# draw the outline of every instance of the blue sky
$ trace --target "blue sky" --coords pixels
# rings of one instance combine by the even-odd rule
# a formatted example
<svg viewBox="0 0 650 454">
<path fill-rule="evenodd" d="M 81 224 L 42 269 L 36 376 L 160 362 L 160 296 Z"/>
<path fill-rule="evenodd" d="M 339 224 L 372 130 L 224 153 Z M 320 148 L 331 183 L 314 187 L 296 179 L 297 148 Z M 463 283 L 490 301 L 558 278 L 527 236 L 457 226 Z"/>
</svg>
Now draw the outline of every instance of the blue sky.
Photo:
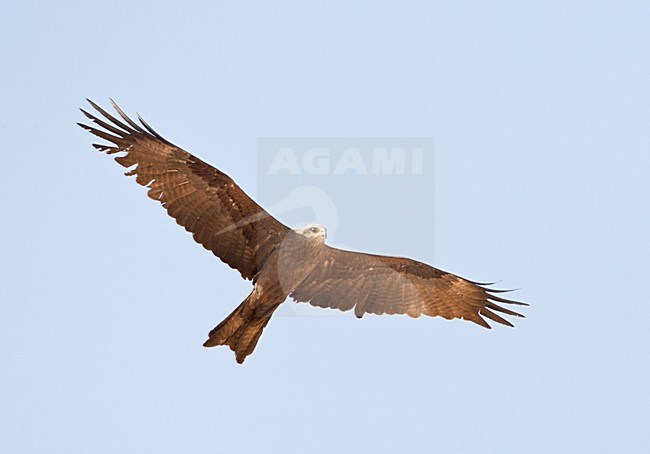
<svg viewBox="0 0 650 454">
<path fill-rule="evenodd" d="M 0 450 L 4 452 L 531 452 L 648 452 L 650 415 L 648 351 L 650 191 L 650 5 L 644 2 L 360 2 L 114 2 L 99 5 L 86 2 L 3 2 L 0 7 L 0 146 L 3 162 L 0 282 Z M 268 326 L 254 354 L 240 367 L 228 349 L 202 349 L 206 333 L 246 297 L 251 285 L 196 244 L 108 158 L 90 148 L 91 137 L 76 126 L 86 96 L 106 105 L 110 95 L 129 113 L 139 112 L 164 136 L 230 174 L 246 191 L 264 201 L 274 180 L 261 177 L 258 138 L 434 138 L 436 151 L 426 156 L 424 177 L 360 179 L 349 197 L 336 197 L 337 228 L 329 244 L 381 253 L 406 255 L 478 281 L 500 280 L 503 288 L 521 288 L 512 296 L 532 303 L 514 329 L 499 327 L 489 331 L 461 321 L 400 317 L 277 316 Z M 320 183 L 339 187 L 335 176 Z"/>
</svg>

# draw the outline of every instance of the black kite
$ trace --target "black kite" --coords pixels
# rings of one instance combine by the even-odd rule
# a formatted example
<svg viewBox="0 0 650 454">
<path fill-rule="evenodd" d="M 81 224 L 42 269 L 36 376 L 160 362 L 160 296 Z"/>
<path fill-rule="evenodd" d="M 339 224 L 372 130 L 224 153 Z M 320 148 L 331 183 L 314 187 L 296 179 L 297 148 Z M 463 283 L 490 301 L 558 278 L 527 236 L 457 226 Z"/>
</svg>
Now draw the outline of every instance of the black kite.
<svg viewBox="0 0 650 454">
<path fill-rule="evenodd" d="M 513 325 L 496 313 L 519 317 L 524 316 L 495 303 L 527 305 L 495 295 L 502 292 L 410 259 L 353 252 L 333 248 L 325 244 L 326 229 L 318 224 L 292 230 L 273 217 L 248 196 L 230 177 L 163 138 L 138 116 L 141 124 L 136 123 L 111 101 L 121 120 L 116 118 L 89 100 L 93 108 L 100 113 L 103 120 L 81 109 L 85 116 L 102 129 L 79 123 L 81 127 L 112 145 L 92 144 L 95 148 L 108 154 L 121 153 L 115 160 L 129 170 L 126 175 L 133 176 L 140 185 L 148 187 L 148 196 L 160 202 L 170 215 L 193 236 L 196 241 L 253 283 L 253 291 L 230 315 L 211 331 L 204 346 L 228 345 L 235 353 L 237 362 L 242 363 L 253 351 L 264 328 L 279 305 L 289 297 L 298 302 L 306 302 L 318 307 L 352 310 L 358 318 L 366 313 L 440 316 L 448 319 L 461 318 L 490 329 L 486 319 L 508 326 Z"/>
</svg>

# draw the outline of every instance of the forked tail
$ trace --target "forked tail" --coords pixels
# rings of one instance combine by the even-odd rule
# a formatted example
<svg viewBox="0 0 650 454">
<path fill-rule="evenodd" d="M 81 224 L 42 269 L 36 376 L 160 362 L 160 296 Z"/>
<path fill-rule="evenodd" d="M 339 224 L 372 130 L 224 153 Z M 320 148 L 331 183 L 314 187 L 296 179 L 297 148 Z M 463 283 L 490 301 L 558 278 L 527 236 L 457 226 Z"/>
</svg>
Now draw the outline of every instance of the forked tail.
<svg viewBox="0 0 650 454">
<path fill-rule="evenodd" d="M 227 345 L 236 353 L 236 361 L 240 364 L 244 362 L 245 358 L 252 353 L 255 348 L 264 328 L 270 319 L 277 305 L 269 309 L 261 310 L 255 305 L 251 295 L 234 310 L 231 314 L 212 330 L 210 331 L 208 340 L 204 343 L 204 347 L 212 347 L 220 345 Z"/>
</svg>

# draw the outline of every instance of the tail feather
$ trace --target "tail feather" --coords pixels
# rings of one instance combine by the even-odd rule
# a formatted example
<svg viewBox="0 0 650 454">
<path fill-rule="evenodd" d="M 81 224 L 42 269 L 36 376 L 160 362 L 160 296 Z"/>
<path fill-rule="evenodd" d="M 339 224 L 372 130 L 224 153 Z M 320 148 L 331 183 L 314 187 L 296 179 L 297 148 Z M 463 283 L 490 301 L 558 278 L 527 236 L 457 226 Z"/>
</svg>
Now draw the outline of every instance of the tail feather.
<svg viewBox="0 0 650 454">
<path fill-rule="evenodd" d="M 233 344 L 230 344 L 230 348 L 236 353 L 236 361 L 240 364 L 244 362 L 245 358 L 252 353 L 256 346 L 264 328 L 268 323 L 271 317 L 270 315 L 259 319 L 254 320 L 241 326 L 235 334 Z"/>
<path fill-rule="evenodd" d="M 259 314 L 251 308 L 248 298 L 225 319 L 210 332 L 208 340 L 204 343 L 204 347 L 212 347 L 220 345 L 227 345 L 236 353 L 236 361 L 240 364 L 244 362 L 245 358 L 252 353 L 255 348 L 264 328 L 268 323 L 275 309 L 267 311 L 263 314 Z"/>
<path fill-rule="evenodd" d="M 239 328 L 244 324 L 247 318 L 245 313 L 246 311 L 244 306 L 246 301 L 239 306 L 227 317 L 209 332 L 208 339 L 204 344 L 205 347 L 211 347 L 219 345 L 224 345 L 227 340 L 236 333 Z"/>
</svg>

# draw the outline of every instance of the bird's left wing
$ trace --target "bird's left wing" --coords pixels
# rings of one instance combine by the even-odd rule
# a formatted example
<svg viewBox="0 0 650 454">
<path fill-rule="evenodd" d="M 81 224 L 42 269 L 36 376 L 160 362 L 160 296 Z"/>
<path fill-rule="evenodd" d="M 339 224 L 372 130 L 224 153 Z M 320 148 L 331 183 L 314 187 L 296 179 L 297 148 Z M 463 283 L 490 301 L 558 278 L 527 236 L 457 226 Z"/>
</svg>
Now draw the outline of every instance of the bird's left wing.
<svg viewBox="0 0 650 454">
<path fill-rule="evenodd" d="M 91 105 L 104 119 L 82 110 L 83 114 L 99 127 L 93 127 L 79 123 L 82 128 L 111 143 L 111 145 L 93 144 L 95 148 L 108 154 L 123 153 L 114 159 L 123 166 L 130 169 L 125 175 L 135 176 L 136 182 L 149 188 L 147 196 L 160 202 L 171 217 L 193 235 L 194 239 L 230 266 L 238 270 L 245 279 L 252 279 L 262 267 L 265 261 L 278 246 L 289 229 L 263 209 L 245 193 L 229 176 L 166 140 L 138 116 L 141 124 L 136 123 L 123 113 L 121 109 L 111 101 L 122 120 L 116 118 L 88 99 Z"/>
<path fill-rule="evenodd" d="M 344 311 L 354 309 L 355 316 L 362 317 L 364 313 L 383 314 L 407 314 L 412 317 L 426 316 L 439 316 L 449 319 L 458 318 L 468 320 L 490 329 L 486 319 L 508 326 L 514 326 L 495 312 L 517 317 L 524 316 L 498 304 L 528 305 L 523 303 L 506 299 L 494 294 L 503 292 L 489 289 L 483 284 L 476 283 L 417 261 L 405 258 L 375 255 L 342 250 L 326 246 L 319 266 L 290 295 L 296 302 L 306 302 L 319 307 L 334 308 Z"/>
</svg>

